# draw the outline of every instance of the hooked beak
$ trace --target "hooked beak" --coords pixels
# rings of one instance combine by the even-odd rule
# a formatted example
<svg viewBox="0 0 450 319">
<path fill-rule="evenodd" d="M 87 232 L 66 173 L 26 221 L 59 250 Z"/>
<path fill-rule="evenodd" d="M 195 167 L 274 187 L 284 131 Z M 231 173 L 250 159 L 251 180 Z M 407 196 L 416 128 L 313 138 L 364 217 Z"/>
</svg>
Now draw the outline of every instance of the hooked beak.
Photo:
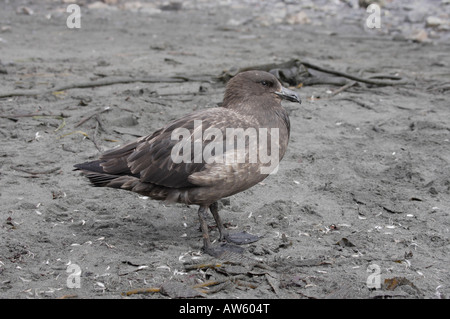
<svg viewBox="0 0 450 319">
<path fill-rule="evenodd" d="M 293 102 L 298 102 L 300 105 L 301 103 L 301 99 L 298 93 L 297 93 L 282 86 L 280 91 L 274 92 L 283 99 Z"/>
</svg>

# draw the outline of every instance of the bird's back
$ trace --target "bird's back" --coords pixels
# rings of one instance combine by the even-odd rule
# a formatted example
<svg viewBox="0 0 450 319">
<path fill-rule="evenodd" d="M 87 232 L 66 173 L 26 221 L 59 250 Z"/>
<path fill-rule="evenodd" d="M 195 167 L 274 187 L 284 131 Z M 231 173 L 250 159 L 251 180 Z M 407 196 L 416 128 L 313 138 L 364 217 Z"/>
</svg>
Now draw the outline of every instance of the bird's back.
<svg viewBox="0 0 450 319">
<path fill-rule="evenodd" d="M 274 114 L 270 126 L 261 127 L 261 122 L 268 123 L 266 114 L 260 121 L 257 116 L 240 114 L 232 109 L 224 108 L 213 108 L 189 114 L 168 124 L 154 133 L 118 148 L 105 152 L 98 161 L 84 163 L 74 166 L 84 172 L 94 185 L 125 189 L 147 195 L 153 198 L 196 204 L 215 201 L 219 199 L 242 191 L 262 181 L 270 173 L 260 169 L 268 166 L 267 160 L 261 162 L 260 145 L 265 141 L 268 148 L 264 153 L 278 152 L 278 162 L 285 153 L 289 131 L 286 113 L 281 116 Z M 278 130 L 278 138 L 273 145 L 271 135 Z"/>
</svg>

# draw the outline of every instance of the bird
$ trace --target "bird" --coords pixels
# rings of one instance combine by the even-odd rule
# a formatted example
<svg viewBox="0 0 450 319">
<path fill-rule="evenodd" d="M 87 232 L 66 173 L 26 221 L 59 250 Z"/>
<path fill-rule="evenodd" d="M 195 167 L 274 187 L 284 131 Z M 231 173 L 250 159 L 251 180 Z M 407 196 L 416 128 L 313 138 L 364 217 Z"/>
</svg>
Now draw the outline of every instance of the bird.
<svg viewBox="0 0 450 319">
<path fill-rule="evenodd" d="M 276 170 L 287 149 L 290 133 L 290 122 L 288 114 L 282 105 L 283 100 L 302 104 L 298 93 L 283 86 L 273 74 L 263 71 L 251 70 L 239 73 L 229 80 L 226 86 L 222 104 L 216 107 L 195 111 L 170 122 L 153 133 L 107 151 L 100 155 L 97 160 L 76 164 L 74 170 L 78 170 L 89 179 L 93 186 L 128 190 L 158 200 L 199 206 L 198 215 L 203 242 L 203 251 L 209 255 L 218 257 L 227 251 L 243 252 L 239 245 L 256 242 L 261 237 L 245 232 L 230 234 L 224 225 L 219 214 L 218 201 L 243 191 L 259 183 Z M 207 222 L 208 210 L 212 214 L 219 230 L 219 245 L 213 245 L 209 234 Z"/>
</svg>

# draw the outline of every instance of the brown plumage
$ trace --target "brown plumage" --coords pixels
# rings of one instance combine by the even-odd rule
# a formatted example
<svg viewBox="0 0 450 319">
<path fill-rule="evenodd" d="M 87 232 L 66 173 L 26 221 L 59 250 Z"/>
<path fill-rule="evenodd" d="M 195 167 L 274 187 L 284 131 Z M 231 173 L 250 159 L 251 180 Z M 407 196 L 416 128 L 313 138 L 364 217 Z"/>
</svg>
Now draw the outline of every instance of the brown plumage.
<svg viewBox="0 0 450 319">
<path fill-rule="evenodd" d="M 136 192 L 155 199 L 199 205 L 199 216 L 204 242 L 204 250 L 211 255 L 217 255 L 233 245 L 212 248 L 204 216 L 209 208 L 215 219 L 220 233 L 221 240 L 242 244 L 255 241 L 258 237 L 246 233 L 230 235 L 224 228 L 217 211 L 217 201 L 247 189 L 262 181 L 278 165 L 262 160 L 264 154 L 278 154 L 276 160 L 280 161 L 285 153 L 288 144 L 290 125 L 288 114 L 280 103 L 282 99 L 301 103 L 299 96 L 294 92 L 284 88 L 272 74 L 261 71 L 247 71 L 237 75 L 228 82 L 222 106 L 195 112 L 173 121 L 150 135 L 138 139 L 121 147 L 105 152 L 98 160 L 75 165 L 76 169 L 81 170 L 90 180 L 94 186 L 118 188 Z M 191 134 L 184 145 L 180 137 L 187 138 L 177 132 L 187 132 Z M 238 130 L 245 131 L 249 135 L 239 142 Z M 182 161 L 174 158 L 183 155 Z M 261 149 L 261 145 L 267 145 L 267 149 Z M 230 160 L 232 156 L 237 156 L 234 161 Z M 227 139 L 229 131 L 232 138 Z M 231 134 L 236 133 L 237 137 Z"/>
</svg>

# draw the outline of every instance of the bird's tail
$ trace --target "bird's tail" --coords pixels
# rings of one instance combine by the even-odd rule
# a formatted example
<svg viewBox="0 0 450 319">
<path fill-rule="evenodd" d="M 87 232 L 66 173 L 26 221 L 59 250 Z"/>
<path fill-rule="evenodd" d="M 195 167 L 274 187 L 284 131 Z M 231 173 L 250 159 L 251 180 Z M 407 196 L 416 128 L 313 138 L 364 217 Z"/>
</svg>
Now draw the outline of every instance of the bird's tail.
<svg viewBox="0 0 450 319">
<path fill-rule="evenodd" d="M 97 187 L 112 186 L 108 185 L 112 181 L 120 176 L 106 173 L 101 165 L 105 161 L 99 160 L 95 160 L 97 161 L 86 162 L 79 164 L 74 165 L 75 169 L 73 170 L 80 170 L 90 181 L 92 185 Z"/>
<path fill-rule="evenodd" d="M 75 169 L 73 170 L 80 170 L 90 181 L 93 186 L 100 187 L 107 187 L 127 190 L 142 194 L 146 196 L 150 196 L 155 199 L 164 200 L 168 198 L 168 193 L 165 187 L 158 187 L 154 184 L 141 182 L 139 178 L 139 174 L 129 175 L 131 174 L 112 174 L 105 172 L 104 168 L 101 164 L 106 161 L 99 160 L 83 163 L 74 165 Z"/>
</svg>

